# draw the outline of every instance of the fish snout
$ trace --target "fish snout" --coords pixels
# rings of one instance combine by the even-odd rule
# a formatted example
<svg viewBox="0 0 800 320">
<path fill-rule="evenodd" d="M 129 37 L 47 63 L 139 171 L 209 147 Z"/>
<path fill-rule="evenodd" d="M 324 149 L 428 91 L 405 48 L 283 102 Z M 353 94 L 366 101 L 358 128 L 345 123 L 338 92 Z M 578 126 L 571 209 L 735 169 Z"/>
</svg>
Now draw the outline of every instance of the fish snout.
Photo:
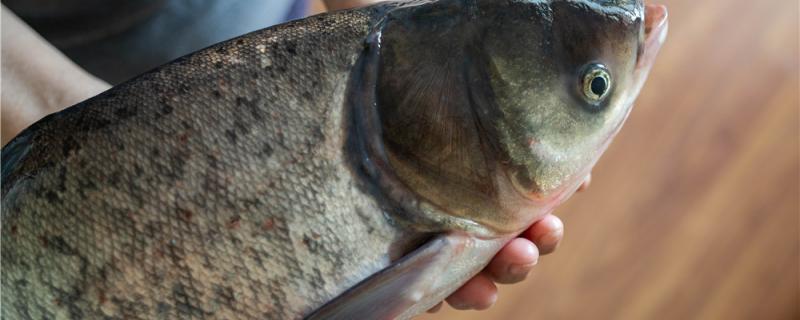
<svg viewBox="0 0 800 320">
<path fill-rule="evenodd" d="M 645 7 L 644 40 L 642 53 L 639 57 L 637 64 L 637 68 L 647 68 L 652 65 L 666 38 L 668 27 L 668 12 L 666 6 L 654 4 L 647 4 Z"/>
</svg>

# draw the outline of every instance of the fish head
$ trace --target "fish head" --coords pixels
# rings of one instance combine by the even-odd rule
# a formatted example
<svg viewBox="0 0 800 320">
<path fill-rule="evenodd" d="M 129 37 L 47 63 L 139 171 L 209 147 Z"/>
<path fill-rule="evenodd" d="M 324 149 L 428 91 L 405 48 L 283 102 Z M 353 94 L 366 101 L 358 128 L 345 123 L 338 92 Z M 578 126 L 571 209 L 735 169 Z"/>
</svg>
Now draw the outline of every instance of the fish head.
<svg viewBox="0 0 800 320">
<path fill-rule="evenodd" d="M 514 190 L 528 198 L 552 206 L 562 201 L 576 190 L 620 128 L 629 114 L 666 34 L 666 10 L 664 6 L 646 5 L 640 0 L 585 0 L 533 1 L 485 1 L 486 8 L 482 10 L 491 21 L 487 23 L 484 45 L 489 61 L 489 76 L 499 114 L 495 123 L 497 139 L 507 158 L 504 170 Z M 525 19 L 535 14 L 546 19 Z"/>
<path fill-rule="evenodd" d="M 376 163 L 385 155 L 386 162 L 380 179 L 397 182 L 384 184 L 384 189 L 431 206 L 430 211 L 461 218 L 503 233 L 521 230 L 565 200 L 577 189 L 628 116 L 666 34 L 666 11 L 663 6 L 645 5 L 639 0 L 442 0 L 414 2 L 389 14 L 373 39 L 377 60 L 376 86 L 362 86 L 368 91 L 377 88 L 377 97 L 360 110 L 371 110 L 375 105 L 380 119 L 380 138 L 369 161 Z"/>
</svg>

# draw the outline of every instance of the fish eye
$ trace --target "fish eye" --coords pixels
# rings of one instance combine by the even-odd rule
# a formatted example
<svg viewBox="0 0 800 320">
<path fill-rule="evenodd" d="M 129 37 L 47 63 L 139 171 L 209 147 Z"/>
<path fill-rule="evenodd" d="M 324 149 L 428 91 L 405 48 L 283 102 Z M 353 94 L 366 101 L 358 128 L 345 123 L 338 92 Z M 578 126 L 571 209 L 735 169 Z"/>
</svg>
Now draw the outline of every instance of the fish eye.
<svg viewBox="0 0 800 320">
<path fill-rule="evenodd" d="M 607 69 L 602 64 L 589 64 L 584 70 L 581 85 L 582 90 L 581 91 L 584 98 L 589 104 L 595 105 L 601 102 L 609 93 L 612 85 L 611 77 Z"/>
</svg>

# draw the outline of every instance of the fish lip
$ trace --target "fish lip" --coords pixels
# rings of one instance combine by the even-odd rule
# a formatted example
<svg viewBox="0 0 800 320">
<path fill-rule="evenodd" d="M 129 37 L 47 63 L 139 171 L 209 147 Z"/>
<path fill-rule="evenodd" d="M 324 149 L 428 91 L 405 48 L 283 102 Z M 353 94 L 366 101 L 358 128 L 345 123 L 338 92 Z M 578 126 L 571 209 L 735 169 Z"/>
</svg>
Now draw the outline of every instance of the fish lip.
<svg viewBox="0 0 800 320">
<path fill-rule="evenodd" d="M 636 68 L 645 68 L 652 65 L 657 54 L 665 41 L 668 29 L 668 11 L 666 6 L 657 4 L 645 4 L 645 15 L 644 30 L 645 34 L 643 54 L 639 58 Z"/>
</svg>

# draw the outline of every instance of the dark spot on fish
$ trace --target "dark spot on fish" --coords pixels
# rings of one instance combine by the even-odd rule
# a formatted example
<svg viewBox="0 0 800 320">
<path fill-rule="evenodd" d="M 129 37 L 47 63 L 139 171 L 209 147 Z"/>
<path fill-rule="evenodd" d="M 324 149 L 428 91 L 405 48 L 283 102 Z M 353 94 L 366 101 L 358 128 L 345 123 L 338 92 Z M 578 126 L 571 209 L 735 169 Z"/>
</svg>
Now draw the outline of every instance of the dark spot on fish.
<svg viewBox="0 0 800 320">
<path fill-rule="evenodd" d="M 259 79 L 260 75 L 260 74 L 256 72 L 252 72 L 254 73 L 251 73 L 251 77 L 254 79 Z"/>
<path fill-rule="evenodd" d="M 80 144 L 71 136 L 67 136 L 64 140 L 63 144 L 62 145 L 62 153 L 64 157 L 68 157 L 74 153 L 76 153 L 80 148 Z"/>
<path fill-rule="evenodd" d="M 158 147 L 155 147 L 151 148 L 151 156 L 155 158 L 161 157 L 160 156 L 160 149 Z"/>
<path fill-rule="evenodd" d="M 169 158 L 169 167 L 167 171 L 162 174 L 174 180 L 177 179 L 184 175 L 187 155 L 185 154 L 187 153 L 179 151 L 172 154 Z"/>
<path fill-rule="evenodd" d="M 67 242 L 60 236 L 53 236 L 46 240 L 50 248 L 54 249 L 57 252 L 64 255 L 69 255 L 71 256 L 78 255 L 78 252 L 74 248 L 67 244 Z"/>
<path fill-rule="evenodd" d="M 45 194 L 46 199 L 51 203 L 56 202 L 60 202 L 61 200 L 59 196 L 53 191 L 52 190 L 48 190 Z"/>
<path fill-rule="evenodd" d="M 25 288 L 28 286 L 29 282 L 28 280 L 24 279 L 20 279 L 15 281 L 14 282 L 15 287 L 20 288 Z"/>
<path fill-rule="evenodd" d="M 178 91 L 180 94 L 184 94 L 184 95 L 189 93 L 190 89 L 189 85 L 184 83 L 181 83 L 178 87 Z"/>
<path fill-rule="evenodd" d="M 61 166 L 59 167 L 58 186 L 58 190 L 62 192 L 66 192 L 66 179 L 67 171 L 66 166 Z"/>
<path fill-rule="evenodd" d="M 156 248 L 153 253 L 156 258 L 162 258 L 166 255 L 165 254 L 164 250 L 160 248 Z"/>
<path fill-rule="evenodd" d="M 294 55 L 296 55 L 297 54 L 296 45 L 295 43 L 291 41 L 287 41 L 286 44 L 286 50 L 289 54 Z"/>
<path fill-rule="evenodd" d="M 268 142 L 264 142 L 264 143 L 259 153 L 260 156 L 269 158 L 272 155 L 274 150 Z"/>
<path fill-rule="evenodd" d="M 228 229 L 233 230 L 238 229 L 240 225 L 241 220 L 240 216 L 233 216 L 227 221 L 226 226 Z"/>
<path fill-rule="evenodd" d="M 161 110 L 161 114 L 162 116 L 171 114 L 173 112 L 174 108 L 170 105 L 165 103 L 164 105 L 163 103 Z"/>
<path fill-rule="evenodd" d="M 313 253 L 314 254 L 318 253 L 321 247 L 320 242 L 316 241 L 319 237 L 319 235 L 317 234 L 312 234 L 312 236 L 306 235 L 303 236 L 303 240 L 302 241 L 304 245 L 308 248 L 309 252 Z"/>
<path fill-rule="evenodd" d="M 134 164 L 134 172 L 136 176 L 142 176 L 144 173 L 144 171 L 142 167 L 138 164 Z"/>
<path fill-rule="evenodd" d="M 258 108 L 258 104 L 257 100 L 249 100 L 242 97 L 236 97 L 236 103 L 237 107 L 244 107 L 248 108 L 252 116 L 255 120 L 259 121 L 263 119 L 263 111 Z"/>
<path fill-rule="evenodd" d="M 222 68 L 223 67 L 223 63 L 220 61 L 218 61 L 214 63 L 214 67 L 218 69 Z"/>
<path fill-rule="evenodd" d="M 227 286 L 224 287 L 219 285 L 214 285 L 214 290 L 216 298 L 216 302 L 220 304 L 224 305 L 232 309 L 234 303 L 236 302 L 234 295 L 234 291 L 231 287 Z"/>
<path fill-rule="evenodd" d="M 235 41 L 235 44 L 237 45 L 241 45 L 245 42 L 244 41 L 243 39 L 239 39 Z"/>
<path fill-rule="evenodd" d="M 37 237 L 38 240 L 40 245 L 45 248 L 48 248 L 49 242 L 48 244 L 48 239 L 46 235 L 41 235 Z"/>
<path fill-rule="evenodd" d="M 175 301 L 175 307 L 180 315 L 192 317 L 203 318 L 203 311 L 191 302 L 191 296 L 187 293 L 187 289 L 181 282 L 176 282 L 173 287 L 172 291 L 173 295 L 173 301 Z"/>
<path fill-rule="evenodd" d="M 323 140 L 325 136 L 321 126 L 317 125 L 312 128 L 312 133 L 313 137 L 317 140 Z"/>
<path fill-rule="evenodd" d="M 313 95 L 308 91 L 304 91 L 302 94 L 303 98 L 304 98 L 309 101 L 313 99 Z"/>
<path fill-rule="evenodd" d="M 187 209 L 179 208 L 176 209 L 176 210 L 180 219 L 186 222 L 190 222 L 193 216 L 193 212 Z"/>
<path fill-rule="evenodd" d="M 235 100 L 237 107 L 240 107 L 246 105 L 247 101 L 248 100 L 243 97 L 239 96 L 237 96 Z"/>
<path fill-rule="evenodd" d="M 93 191 L 98 189 L 96 184 L 95 183 L 92 179 L 79 179 L 78 182 L 79 189 L 77 190 L 79 191 L 82 198 L 84 199 L 88 198 L 87 191 Z"/>
<path fill-rule="evenodd" d="M 207 154 L 206 155 L 206 161 L 210 168 L 213 169 L 217 169 L 218 167 L 218 160 L 216 155 L 209 153 Z"/>
<path fill-rule="evenodd" d="M 118 188 L 122 180 L 122 173 L 118 170 L 113 170 L 115 171 L 111 172 L 108 178 L 108 183 L 112 186 L 116 188 Z"/>
<path fill-rule="evenodd" d="M 261 225 L 262 230 L 267 231 L 268 231 L 272 230 L 275 226 L 275 222 L 274 218 L 266 218 L 268 219 L 264 219 Z"/>
<path fill-rule="evenodd" d="M 369 223 L 372 221 L 371 216 L 366 213 L 361 207 L 356 207 L 355 211 L 365 226 L 367 226 L 367 232 L 368 234 L 372 234 L 375 230 L 374 226 L 373 228 L 373 223 Z"/>
<path fill-rule="evenodd" d="M 10 228 L 10 232 L 12 236 L 16 236 L 18 233 L 18 226 L 16 225 L 12 225 Z"/>
<path fill-rule="evenodd" d="M 120 120 L 124 120 L 132 117 L 136 115 L 137 111 L 135 107 L 129 106 L 124 106 L 126 107 L 121 107 L 117 108 L 114 112 L 114 115 L 118 117 Z"/>
<path fill-rule="evenodd" d="M 99 289 L 97 295 L 97 300 L 100 305 L 105 304 L 107 301 L 106 292 L 101 289 Z"/>
<path fill-rule="evenodd" d="M 169 257 L 173 264 L 178 265 L 180 265 L 183 260 L 185 256 L 185 253 L 183 248 L 175 244 L 175 240 L 171 240 L 169 244 L 168 242 L 167 249 L 168 249 L 166 253 Z"/>
<path fill-rule="evenodd" d="M 257 198 L 243 198 L 239 199 L 244 207 L 248 210 L 252 210 L 256 209 L 260 207 L 262 203 L 261 199 Z"/>
<path fill-rule="evenodd" d="M 312 272 L 310 278 L 311 279 L 313 279 L 309 282 L 312 283 L 315 288 L 324 288 L 326 284 L 325 276 L 324 278 L 321 271 L 317 266 L 312 267 Z"/>
<path fill-rule="evenodd" d="M 80 119 L 76 120 L 76 123 L 83 123 L 86 125 L 87 131 L 94 131 L 101 130 L 107 127 L 113 123 L 107 119 L 94 117 L 90 117 L 87 112 L 87 115 Z"/>
<path fill-rule="evenodd" d="M 225 131 L 225 134 L 231 144 L 236 144 L 237 136 L 237 135 L 234 130 L 230 129 L 229 129 Z"/>
<path fill-rule="evenodd" d="M 234 127 L 239 130 L 240 133 L 244 135 L 245 135 L 250 133 L 250 127 L 246 123 L 241 121 L 242 120 L 236 119 L 238 120 L 234 120 Z"/>
<path fill-rule="evenodd" d="M 213 97 L 218 99 L 222 96 L 219 90 L 213 90 L 212 93 Z"/>
<path fill-rule="evenodd" d="M 171 308 L 170 305 L 162 301 L 157 302 L 156 311 L 159 315 L 159 319 L 167 316 L 168 315 Z"/>
</svg>

